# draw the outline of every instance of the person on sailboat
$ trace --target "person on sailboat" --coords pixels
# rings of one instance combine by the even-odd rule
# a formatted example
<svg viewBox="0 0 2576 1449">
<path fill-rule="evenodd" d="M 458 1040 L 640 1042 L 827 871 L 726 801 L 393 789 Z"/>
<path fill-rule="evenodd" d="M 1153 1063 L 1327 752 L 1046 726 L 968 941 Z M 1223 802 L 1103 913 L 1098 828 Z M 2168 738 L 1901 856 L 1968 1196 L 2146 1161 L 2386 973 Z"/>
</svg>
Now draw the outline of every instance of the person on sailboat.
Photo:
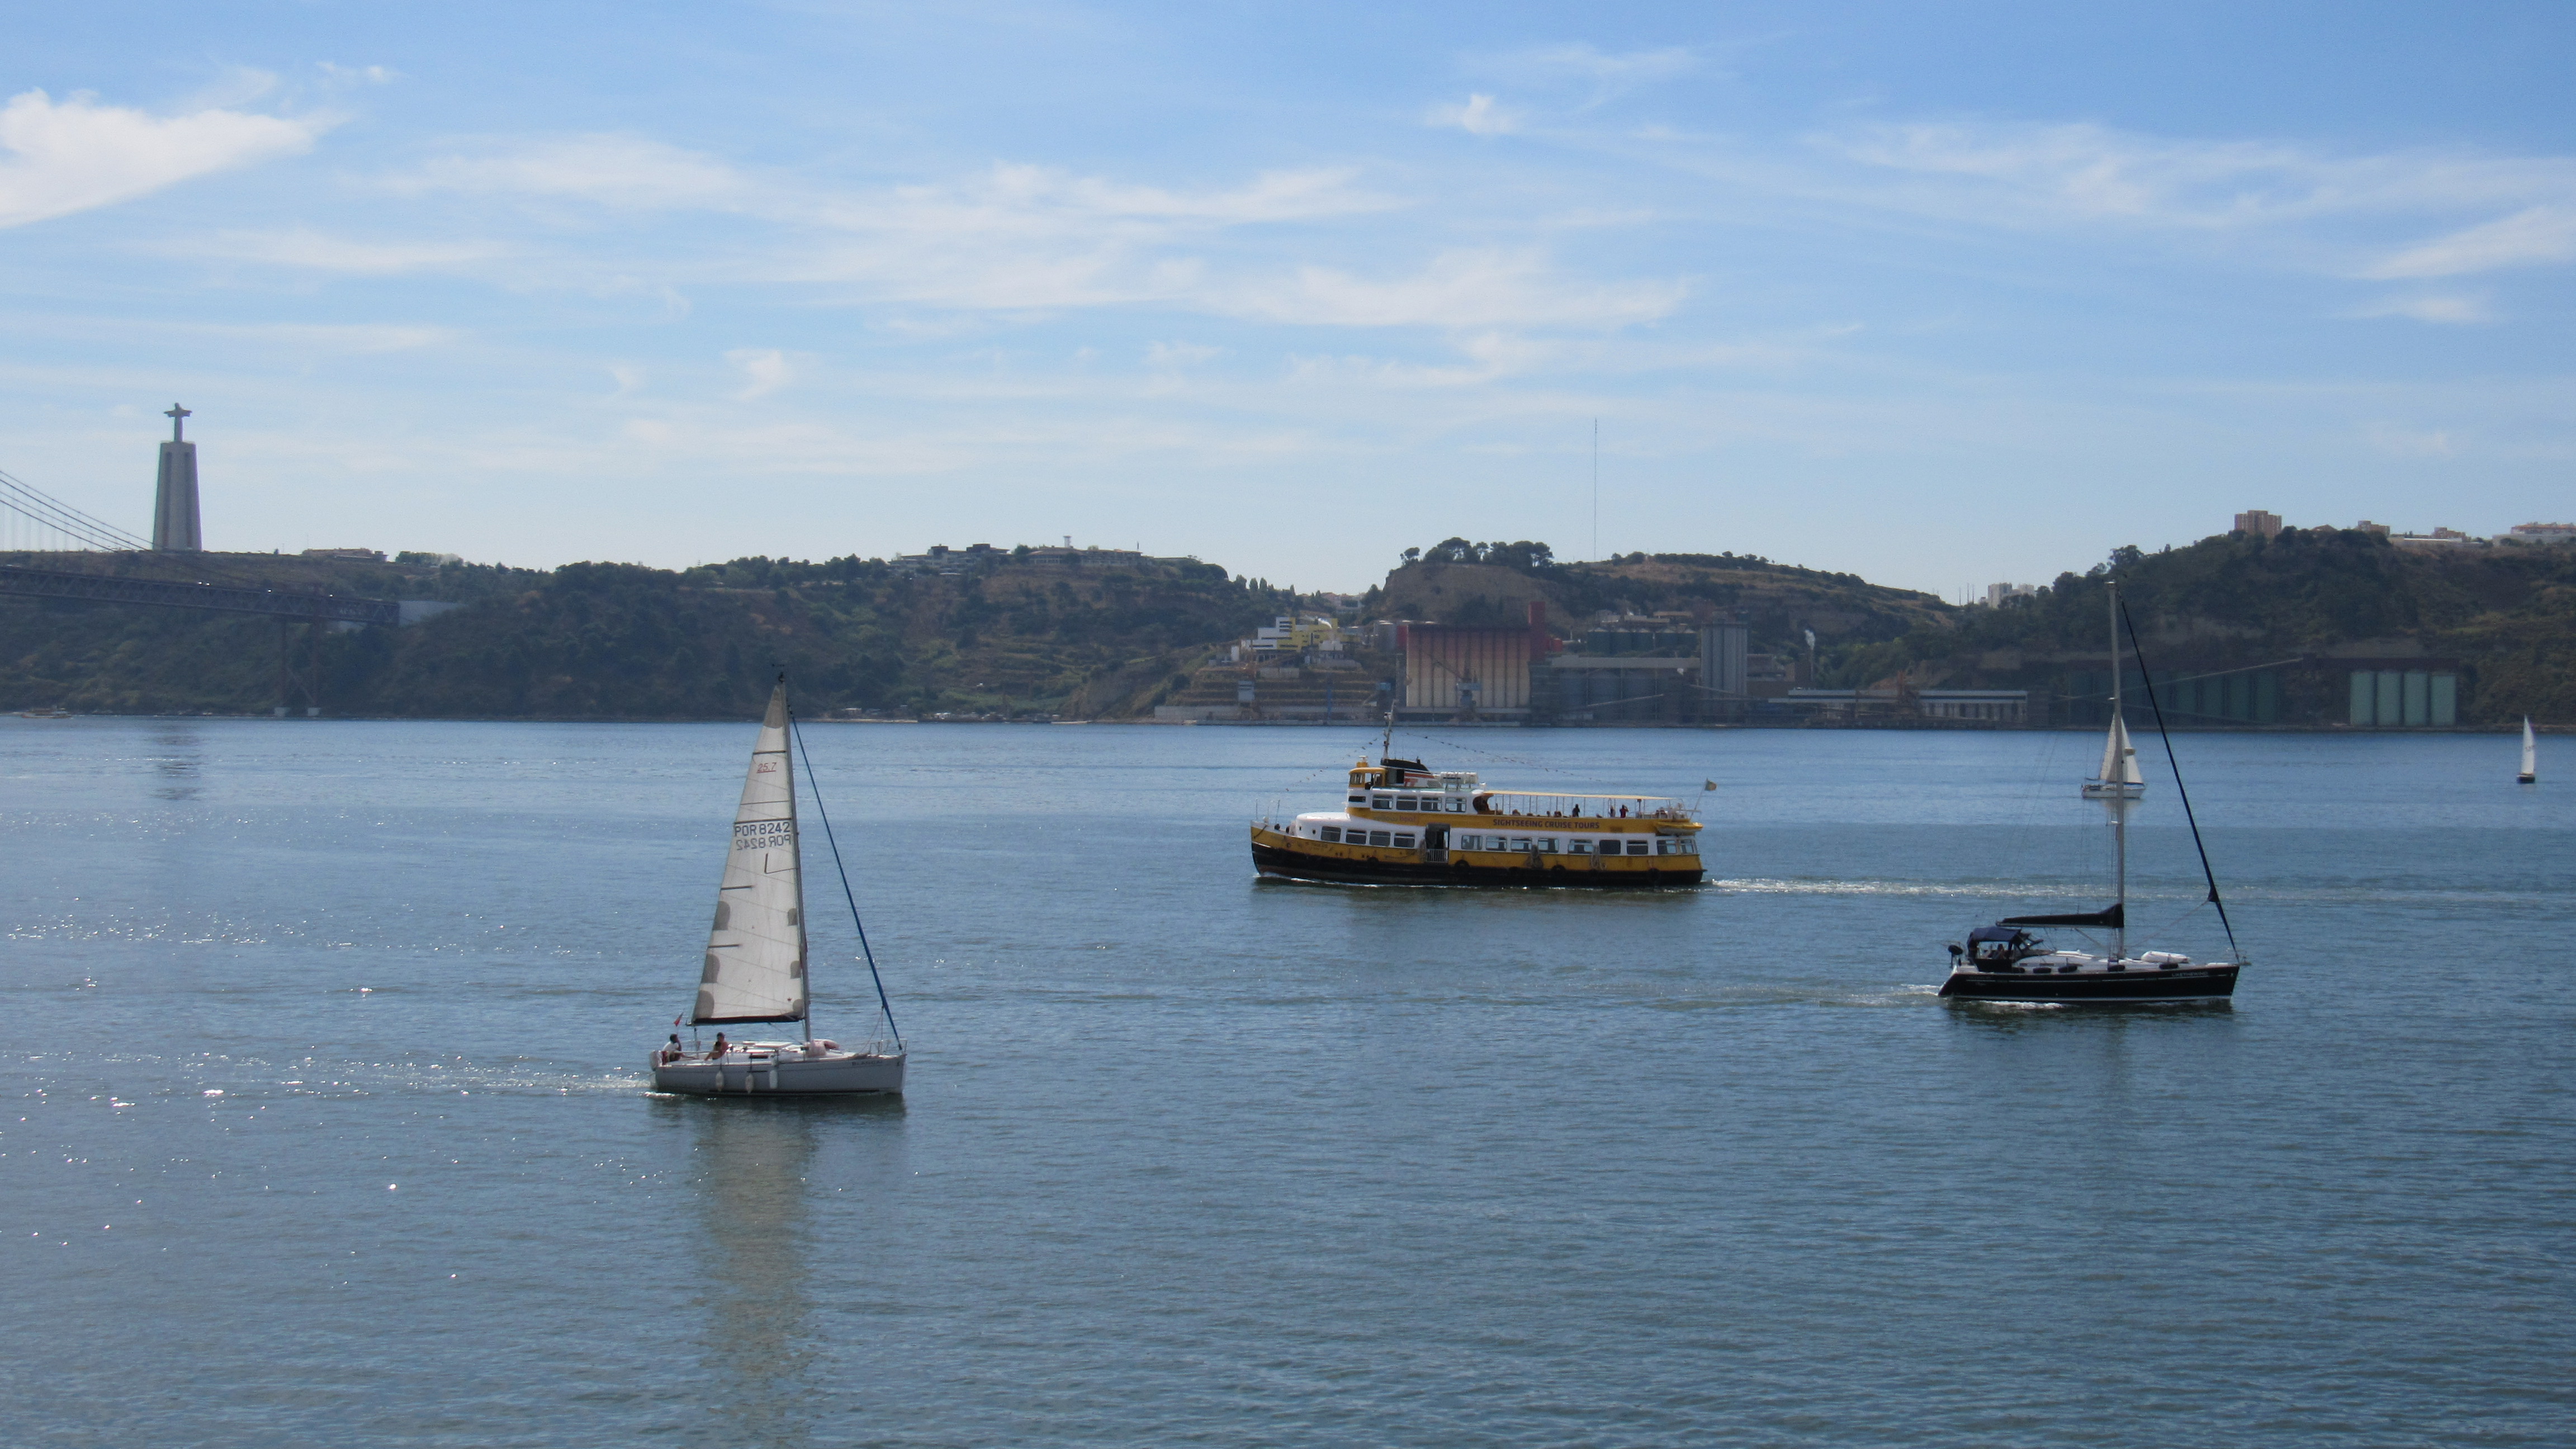
<svg viewBox="0 0 2576 1449">
<path fill-rule="evenodd" d="M 720 1031 L 715 1039 L 711 1049 L 708 1054 L 708 1060 L 713 1061 L 722 1059 L 729 1049 L 729 1045 L 726 1034 Z"/>
<path fill-rule="evenodd" d="M 686 1054 L 681 1044 L 677 1032 L 669 1034 L 667 1045 L 662 1054 L 662 1061 L 666 1063 L 675 1062 L 684 1058 Z"/>
</svg>

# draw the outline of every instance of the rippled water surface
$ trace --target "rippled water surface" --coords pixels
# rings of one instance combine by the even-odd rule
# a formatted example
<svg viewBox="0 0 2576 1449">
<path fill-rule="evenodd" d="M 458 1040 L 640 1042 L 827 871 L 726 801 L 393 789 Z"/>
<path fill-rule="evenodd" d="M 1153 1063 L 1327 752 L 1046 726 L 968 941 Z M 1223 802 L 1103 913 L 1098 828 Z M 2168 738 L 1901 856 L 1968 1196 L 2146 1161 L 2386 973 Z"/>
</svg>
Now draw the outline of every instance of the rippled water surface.
<svg viewBox="0 0 2576 1449">
<path fill-rule="evenodd" d="M 901 1104 L 694 1101 L 648 1095 L 641 1062 L 689 998 L 751 727 L 0 720 L 9 1041 L 0 1147 L 0 1245 L 15 1311 L 0 1374 L 18 1442 L 132 1444 L 2564 1444 L 2576 1439 L 2576 1012 L 2570 996 L 2576 757 L 2518 789 L 2510 738 L 2189 736 L 2178 743 L 2251 967 L 2234 1006 L 2114 1012 L 1950 1007 L 1931 996 L 1951 939 L 1994 913 L 2099 904 L 2108 842 L 2074 789 L 2099 745 L 2076 734 L 1476 731 L 1408 742 L 1435 763 L 1522 785 L 1685 794 L 1706 806 L 1709 889 L 1641 896 L 1342 889 L 1255 882 L 1242 838 L 1248 816 L 1329 805 L 1360 736 L 1307 729 L 817 727 L 810 737 L 914 1060 Z M 2223 946 L 2163 778 L 2133 832 L 2143 943 L 2205 954 Z M 865 981 L 819 880 L 812 891 L 821 1030 L 862 1034 Z"/>
</svg>

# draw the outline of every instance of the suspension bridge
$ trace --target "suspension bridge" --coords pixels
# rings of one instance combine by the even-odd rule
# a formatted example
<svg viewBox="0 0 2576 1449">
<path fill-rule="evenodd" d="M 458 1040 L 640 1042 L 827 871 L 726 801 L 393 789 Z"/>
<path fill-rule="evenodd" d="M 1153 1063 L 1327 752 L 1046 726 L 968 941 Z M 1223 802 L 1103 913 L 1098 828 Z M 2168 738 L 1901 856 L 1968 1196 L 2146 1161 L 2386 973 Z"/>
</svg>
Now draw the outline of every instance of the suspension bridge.
<svg viewBox="0 0 2576 1449">
<path fill-rule="evenodd" d="M 320 713 L 320 641 L 324 626 L 398 625 L 406 621 L 403 601 L 334 594 L 312 586 L 296 587 L 262 577 L 254 556 L 153 549 L 149 542 L 59 500 L 6 472 L 0 472 L 0 575 L 0 595 L 138 605 L 272 617 L 281 621 L 278 714 L 288 713 L 299 695 L 308 715 Z M 297 661 L 292 626 L 307 624 L 305 660 Z"/>
</svg>

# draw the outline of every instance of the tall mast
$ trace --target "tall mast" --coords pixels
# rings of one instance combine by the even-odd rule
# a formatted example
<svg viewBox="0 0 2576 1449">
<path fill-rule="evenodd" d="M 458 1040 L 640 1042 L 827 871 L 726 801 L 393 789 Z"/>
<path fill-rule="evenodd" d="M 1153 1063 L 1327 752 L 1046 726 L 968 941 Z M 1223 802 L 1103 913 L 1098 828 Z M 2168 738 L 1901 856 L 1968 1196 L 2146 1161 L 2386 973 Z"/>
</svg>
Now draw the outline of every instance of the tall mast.
<svg viewBox="0 0 2576 1449">
<path fill-rule="evenodd" d="M 2125 959 L 2125 820 L 2128 804 L 2125 781 L 2128 771 L 2124 768 L 2117 771 L 2118 782 L 2108 781 L 2115 839 L 2115 904 L 2122 914 L 2122 924 L 2114 929 L 2114 964 Z M 2124 714 L 2117 586 L 2114 580 L 2107 585 L 2111 647 L 2112 696 L 2115 736 L 2122 732 Z"/>
</svg>

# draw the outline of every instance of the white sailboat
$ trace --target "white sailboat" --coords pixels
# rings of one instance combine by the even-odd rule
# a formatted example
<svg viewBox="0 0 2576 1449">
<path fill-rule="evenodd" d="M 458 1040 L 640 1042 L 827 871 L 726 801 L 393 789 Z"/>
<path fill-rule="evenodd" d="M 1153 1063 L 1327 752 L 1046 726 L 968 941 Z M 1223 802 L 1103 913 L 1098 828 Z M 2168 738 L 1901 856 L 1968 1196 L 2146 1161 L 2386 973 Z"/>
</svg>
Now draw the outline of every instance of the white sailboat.
<svg viewBox="0 0 2576 1449">
<path fill-rule="evenodd" d="M 2530 718 L 2526 715 L 2523 725 L 2520 766 L 2517 778 L 2518 783 L 2531 784 L 2536 782 L 2536 735 Z"/>
<path fill-rule="evenodd" d="M 2082 797 L 2097 800 L 2137 800 L 2144 796 L 2144 784 L 2126 726 L 2116 596 L 2114 588 L 2111 627 L 2112 718 L 2098 775 L 2081 786 Z"/>
<path fill-rule="evenodd" d="M 2144 783 L 2124 721 L 2116 714 L 2107 736 L 2103 758 L 2097 777 L 2083 783 L 2081 793 L 2084 798 L 2099 800 L 2137 800 L 2144 796 Z M 2115 685 L 2115 710 L 2117 705 Z"/>
<path fill-rule="evenodd" d="M 755 743 L 735 819 L 690 1023 L 723 1027 L 810 1022 L 800 845 L 786 684 L 781 675 Z M 889 1040 L 853 1050 L 812 1036 L 808 1025 L 800 1040 L 732 1040 L 720 1030 L 719 1049 L 699 1054 L 680 1047 L 677 1035 L 652 1055 L 654 1082 L 659 1090 L 697 1094 L 901 1094 L 907 1058 L 880 980 L 876 989 Z"/>
</svg>

